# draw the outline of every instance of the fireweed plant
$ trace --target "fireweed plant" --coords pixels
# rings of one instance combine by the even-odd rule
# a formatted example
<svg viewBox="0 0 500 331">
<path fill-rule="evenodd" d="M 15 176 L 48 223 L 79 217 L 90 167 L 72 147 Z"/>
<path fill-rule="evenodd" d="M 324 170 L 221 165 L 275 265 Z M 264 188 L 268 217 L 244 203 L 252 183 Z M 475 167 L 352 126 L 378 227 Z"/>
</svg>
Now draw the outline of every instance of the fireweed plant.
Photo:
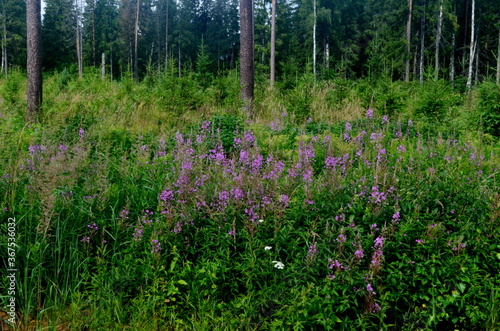
<svg viewBox="0 0 500 331">
<path fill-rule="evenodd" d="M 393 119 L 368 109 L 364 119 L 327 126 L 319 133 L 292 124 L 286 112 L 265 126 L 245 125 L 230 133 L 209 118 L 190 131 L 167 135 L 139 136 L 128 147 L 108 141 L 90 130 L 78 128 L 64 141 L 53 141 L 41 135 L 37 144 L 29 145 L 15 167 L 4 168 L 0 178 L 2 218 L 15 216 L 19 226 L 19 296 L 21 323 L 64 325 L 70 328 L 204 329 L 381 329 L 486 329 L 497 325 L 500 308 L 499 214 L 498 157 L 489 146 L 459 138 L 422 134 L 419 121 Z"/>
</svg>

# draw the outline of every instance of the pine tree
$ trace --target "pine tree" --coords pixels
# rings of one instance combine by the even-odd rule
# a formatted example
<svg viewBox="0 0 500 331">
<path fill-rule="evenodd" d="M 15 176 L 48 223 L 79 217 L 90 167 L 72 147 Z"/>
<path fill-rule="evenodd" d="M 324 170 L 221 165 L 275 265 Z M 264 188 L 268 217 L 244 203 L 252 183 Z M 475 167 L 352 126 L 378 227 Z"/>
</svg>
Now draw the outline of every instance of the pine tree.
<svg viewBox="0 0 500 331">
<path fill-rule="evenodd" d="M 40 0 L 27 0 L 26 14 L 27 18 L 27 73 L 28 78 L 27 87 L 27 121 L 32 122 L 36 122 L 40 114 L 42 102 L 42 67 L 41 32 L 41 4 Z"/>
</svg>

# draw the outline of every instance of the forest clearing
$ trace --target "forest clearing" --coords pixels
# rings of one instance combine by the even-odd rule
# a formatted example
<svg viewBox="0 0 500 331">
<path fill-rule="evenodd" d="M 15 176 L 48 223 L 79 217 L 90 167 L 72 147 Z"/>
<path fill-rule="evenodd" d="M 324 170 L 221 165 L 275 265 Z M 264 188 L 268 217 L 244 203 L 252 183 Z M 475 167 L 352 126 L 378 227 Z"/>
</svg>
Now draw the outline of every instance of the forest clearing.
<svg viewBox="0 0 500 331">
<path fill-rule="evenodd" d="M 5 0 L 0 3 L 0 238 L 1 251 L 0 330 L 500 330 L 500 7 L 497 0 L 336 1 L 332 0 L 165 0 L 75 0 Z"/>
</svg>

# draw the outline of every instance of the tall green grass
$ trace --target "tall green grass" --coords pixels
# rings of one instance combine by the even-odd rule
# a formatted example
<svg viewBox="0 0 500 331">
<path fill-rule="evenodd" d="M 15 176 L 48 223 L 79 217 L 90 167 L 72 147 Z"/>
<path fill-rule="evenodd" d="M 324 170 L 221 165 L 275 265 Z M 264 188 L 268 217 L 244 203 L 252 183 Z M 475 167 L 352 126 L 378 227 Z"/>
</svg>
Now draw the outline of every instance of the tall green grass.
<svg viewBox="0 0 500 331">
<path fill-rule="evenodd" d="M 405 330 L 428 329 L 495 329 L 498 323 L 500 278 L 498 141 L 482 122 L 485 113 L 494 114 L 495 108 L 487 105 L 496 89 L 487 83 L 469 97 L 440 81 L 419 86 L 388 82 L 349 81 L 311 82 L 307 76 L 272 90 L 258 86 L 254 119 L 240 113 L 238 76 L 233 72 L 200 85 L 196 75 L 149 77 L 139 84 L 128 78 L 113 83 L 87 73 L 81 81 L 64 72 L 46 78 L 42 124 L 27 126 L 23 121 L 25 80 L 18 72 L 2 83 L 0 167 L 0 218 L 17 218 L 18 307 L 20 328 L 115 329 L 189 329 L 200 330 L 269 329 L 384 329 Z M 0 243 L 6 247 L 6 227 L 3 221 Z"/>
</svg>

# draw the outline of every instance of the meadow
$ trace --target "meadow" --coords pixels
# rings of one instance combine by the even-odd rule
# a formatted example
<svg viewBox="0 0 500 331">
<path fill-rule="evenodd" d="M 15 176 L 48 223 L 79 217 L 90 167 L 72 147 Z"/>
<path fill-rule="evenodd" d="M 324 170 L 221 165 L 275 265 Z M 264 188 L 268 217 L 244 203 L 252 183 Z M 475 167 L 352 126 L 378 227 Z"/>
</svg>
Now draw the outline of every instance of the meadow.
<svg viewBox="0 0 500 331">
<path fill-rule="evenodd" d="M 288 79 L 269 90 L 265 81 L 258 81 L 252 117 L 242 114 L 237 72 L 209 80 L 199 75 L 151 74 L 138 83 L 126 76 L 119 81 L 103 81 L 97 73 L 87 72 L 82 80 L 65 71 L 45 77 L 43 116 L 40 124 L 24 124 L 26 78 L 18 71 L 0 79 L 0 246 L 7 252 L 7 219 L 16 219 L 16 281 L 17 325 L 20 329 L 75 330 L 425 330 L 497 330 L 500 323 L 500 90 L 494 83 L 482 83 L 469 94 L 448 82 L 406 83 L 381 79 L 352 81 L 337 79 L 315 83 L 309 75 Z M 3 255 L 0 310 L 7 311 L 7 255 Z"/>
</svg>

